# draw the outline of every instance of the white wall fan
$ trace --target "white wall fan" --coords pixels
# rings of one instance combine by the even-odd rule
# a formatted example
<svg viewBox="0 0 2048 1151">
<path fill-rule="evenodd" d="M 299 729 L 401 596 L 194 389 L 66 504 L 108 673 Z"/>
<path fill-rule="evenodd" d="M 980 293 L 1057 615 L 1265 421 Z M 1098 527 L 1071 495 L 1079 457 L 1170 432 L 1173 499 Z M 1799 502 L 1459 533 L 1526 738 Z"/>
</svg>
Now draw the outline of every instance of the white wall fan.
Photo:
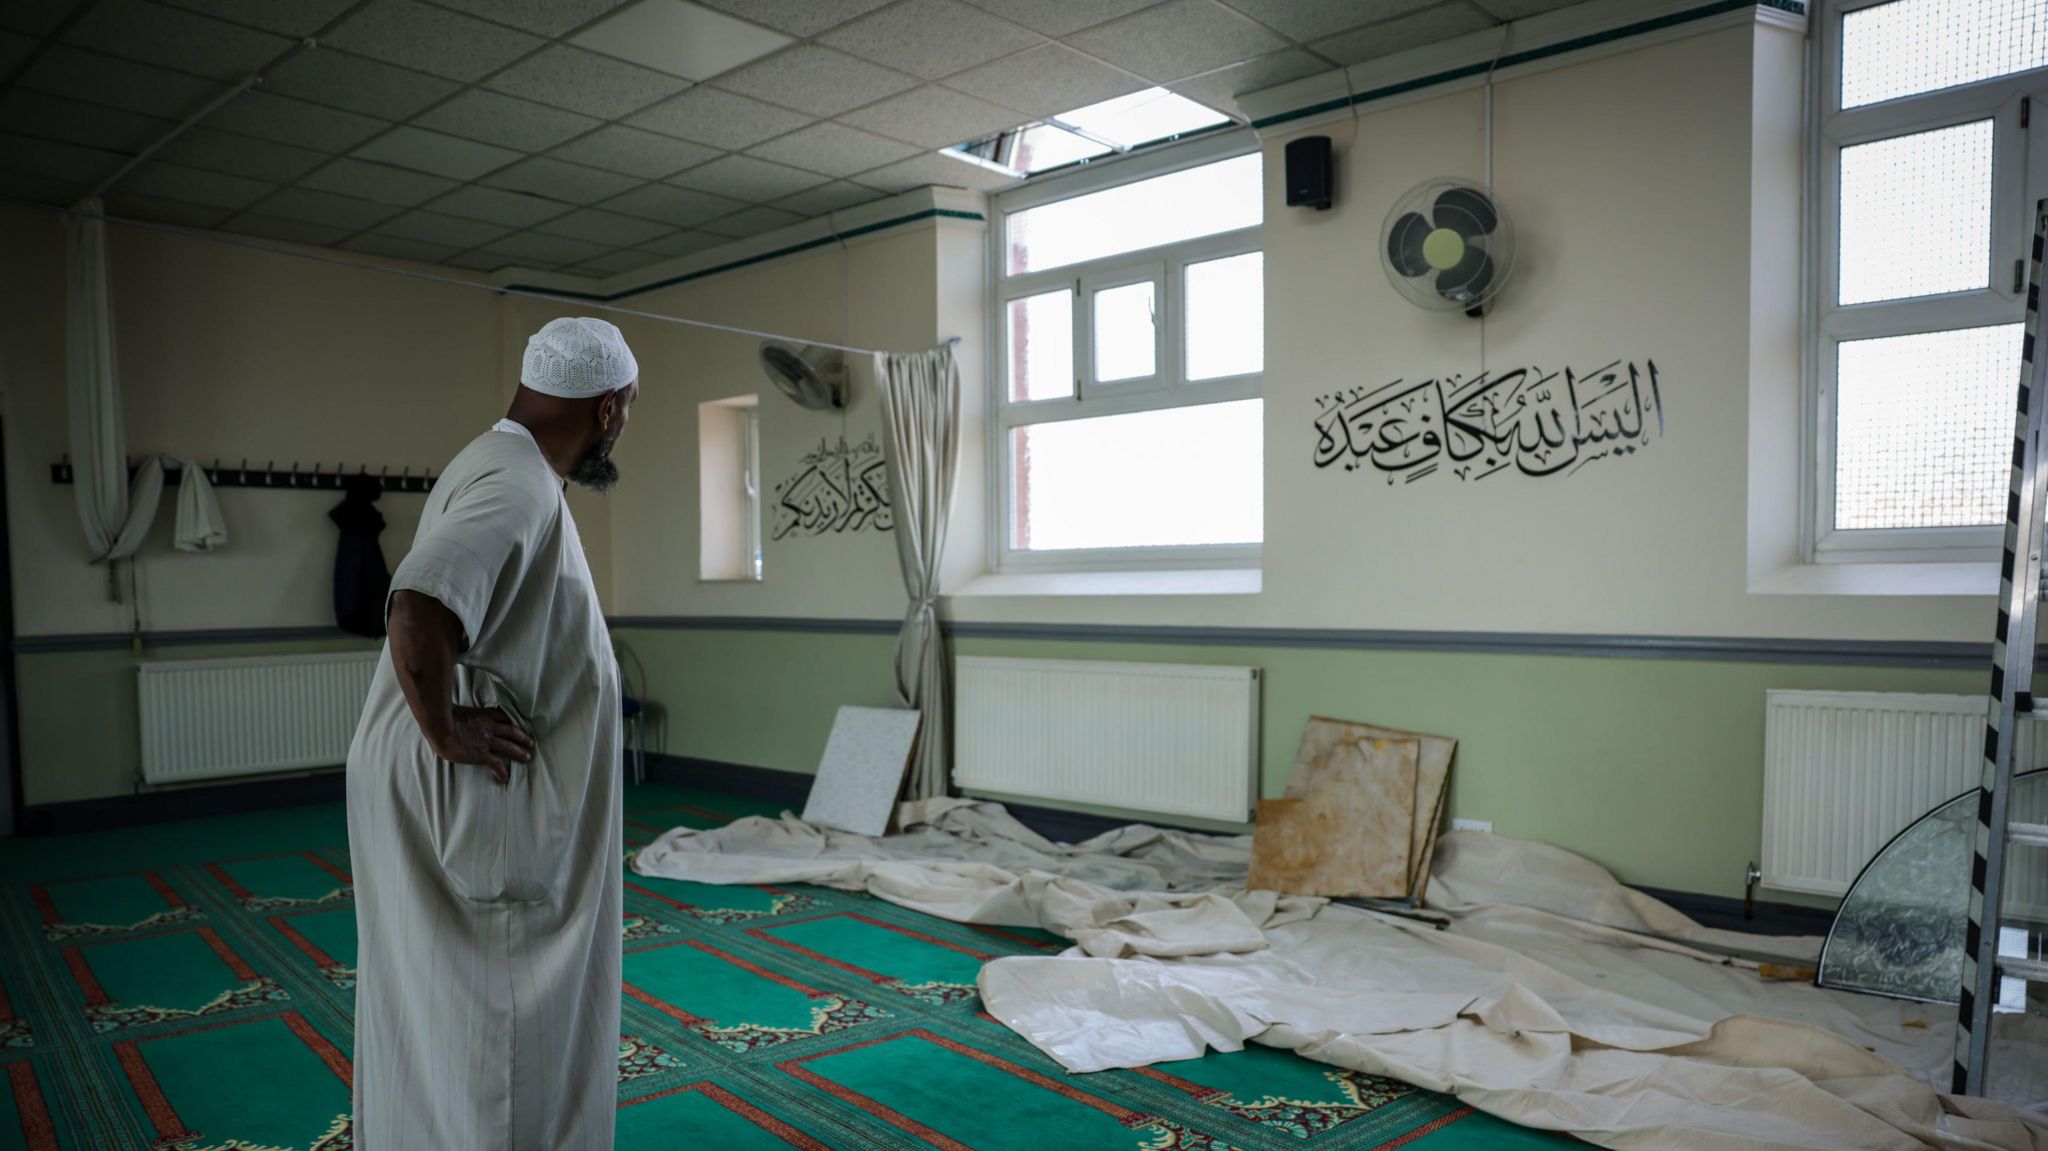
<svg viewBox="0 0 2048 1151">
<path fill-rule="evenodd" d="M 844 356 L 834 349 L 775 340 L 762 341 L 758 355 L 764 373 L 781 393 L 800 406 L 812 410 L 843 410 L 847 404 L 847 370 Z"/>
<path fill-rule="evenodd" d="M 1416 186 L 1397 200 L 1386 218 L 1381 237 L 1382 262 L 1391 283 L 1409 301 L 1430 310 L 1461 310 L 1476 319 L 1505 284 L 1514 262 L 1514 228 L 1498 200 L 1481 185 L 1454 178 L 1435 178 Z"/>
</svg>

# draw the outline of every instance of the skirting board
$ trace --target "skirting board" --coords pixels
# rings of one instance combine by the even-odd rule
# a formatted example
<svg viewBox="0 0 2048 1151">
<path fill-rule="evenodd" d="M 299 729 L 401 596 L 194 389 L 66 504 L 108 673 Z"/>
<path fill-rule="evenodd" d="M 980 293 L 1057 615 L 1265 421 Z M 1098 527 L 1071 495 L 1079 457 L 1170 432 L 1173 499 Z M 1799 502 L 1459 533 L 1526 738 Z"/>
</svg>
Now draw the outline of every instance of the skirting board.
<svg viewBox="0 0 2048 1151">
<path fill-rule="evenodd" d="M 338 768 L 316 773 L 215 785 L 168 788 L 136 794 L 24 806 L 19 824 L 21 835 L 51 835 L 120 829 L 151 824 L 344 800 L 345 776 Z"/>
</svg>

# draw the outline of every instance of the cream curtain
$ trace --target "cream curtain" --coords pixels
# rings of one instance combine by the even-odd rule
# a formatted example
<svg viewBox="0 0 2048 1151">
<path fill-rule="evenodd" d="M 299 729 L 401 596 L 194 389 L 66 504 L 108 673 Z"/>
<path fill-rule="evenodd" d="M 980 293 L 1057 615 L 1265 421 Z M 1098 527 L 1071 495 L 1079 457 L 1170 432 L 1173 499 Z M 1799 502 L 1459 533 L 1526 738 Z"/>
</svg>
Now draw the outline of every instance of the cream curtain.
<svg viewBox="0 0 2048 1151">
<path fill-rule="evenodd" d="M 93 562 L 107 562 L 109 597 L 119 599 L 118 561 L 133 555 L 144 540 L 162 491 L 162 467 L 153 460 L 136 475 L 132 492 L 128 476 L 113 328 L 102 203 L 94 198 L 78 204 L 78 213 L 66 217 L 67 271 L 66 369 L 75 501 Z"/>
<path fill-rule="evenodd" d="M 906 797 L 917 800 L 945 795 L 949 788 L 950 719 L 948 664 L 936 612 L 940 561 L 944 551 L 958 452 L 960 391 L 958 372 L 948 346 L 910 355 L 876 354 L 874 366 L 882 401 L 884 447 L 899 558 L 910 603 L 895 649 L 895 683 L 899 704 L 922 711 L 922 727 Z"/>
</svg>

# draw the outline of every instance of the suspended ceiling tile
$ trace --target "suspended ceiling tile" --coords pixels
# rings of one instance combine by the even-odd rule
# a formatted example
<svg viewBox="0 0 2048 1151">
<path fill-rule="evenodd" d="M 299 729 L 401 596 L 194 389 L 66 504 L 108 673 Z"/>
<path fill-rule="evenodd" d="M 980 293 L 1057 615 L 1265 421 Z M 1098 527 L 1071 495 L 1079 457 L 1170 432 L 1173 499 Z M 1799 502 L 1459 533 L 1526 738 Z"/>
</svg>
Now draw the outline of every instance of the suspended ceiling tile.
<svg viewBox="0 0 2048 1151">
<path fill-rule="evenodd" d="M 136 153 L 175 127 L 175 122 L 125 110 L 75 100 L 23 88 L 16 88 L 0 93 L 0 130 L 118 152 Z"/>
<path fill-rule="evenodd" d="M 503 225 L 462 218 L 431 211 L 415 210 L 396 217 L 379 225 L 375 230 L 382 234 L 464 249 L 486 243 L 506 235 L 511 229 Z"/>
<path fill-rule="evenodd" d="M 745 203 L 724 197 L 663 184 L 648 184 L 605 202 L 603 208 L 680 227 L 694 227 L 745 207 Z"/>
<path fill-rule="evenodd" d="M 836 117 L 842 123 L 928 148 L 941 148 L 990 135 L 1019 125 L 1030 117 L 939 85 L 928 85 Z"/>
<path fill-rule="evenodd" d="M 774 205 L 808 218 L 822 216 L 880 198 L 884 194 L 873 189 L 845 181 L 836 181 L 780 200 Z"/>
<path fill-rule="evenodd" d="M 709 6 L 800 37 L 807 37 L 860 16 L 885 4 L 891 0 L 704 0 Z"/>
<path fill-rule="evenodd" d="M 527 194 L 479 186 L 462 187 L 429 205 L 438 212 L 514 227 L 525 227 L 571 210 L 571 205 Z"/>
<path fill-rule="evenodd" d="M 794 130 L 811 122 L 810 118 L 796 112 L 711 87 L 696 87 L 629 118 L 634 126 L 726 149 L 739 149 Z"/>
<path fill-rule="evenodd" d="M 906 158 L 920 151 L 916 147 L 829 121 L 820 123 L 749 150 L 750 154 L 831 176 L 848 176 Z"/>
<path fill-rule="evenodd" d="M 390 120 L 404 120 L 456 91 L 459 85 L 452 81 L 336 50 L 316 49 L 299 53 L 266 76 L 265 90 Z"/>
<path fill-rule="evenodd" d="M 946 79 L 946 86 L 1035 117 L 1072 110 L 1148 87 L 1145 82 L 1060 44 L 1048 44 L 970 70 Z"/>
<path fill-rule="evenodd" d="M 830 116 L 916 86 L 914 78 L 834 50 L 803 44 L 723 76 L 715 82 L 719 88 L 819 116 Z"/>
<path fill-rule="evenodd" d="M 983 166 L 934 152 L 927 152 L 910 159 L 859 174 L 859 179 L 865 184 L 893 193 L 928 186 L 958 187 L 990 192 L 1017 185 L 1018 181 Z"/>
<path fill-rule="evenodd" d="M 1438 0 L 1222 0 L 1228 5 L 1293 39 L 1304 42 L 1400 16 L 1428 6 Z M 1564 3 L 1576 3 L 1582 0 L 1559 0 Z"/>
<path fill-rule="evenodd" d="M 529 34 L 410 0 L 374 0 L 327 35 L 329 44 L 378 59 L 467 82 L 476 81 L 540 47 L 545 42 Z"/>
<path fill-rule="evenodd" d="M 530 153 L 541 151 L 600 126 L 600 120 L 580 114 L 524 100 L 485 89 L 471 89 L 414 119 L 419 126 Z"/>
<path fill-rule="evenodd" d="M 744 155 L 730 155 L 677 174 L 669 182 L 685 187 L 754 202 L 777 199 L 823 183 L 825 178 L 810 172 Z"/>
<path fill-rule="evenodd" d="M 1175 82 L 1169 86 L 1174 92 L 1233 116 L 1242 114 L 1236 103 L 1236 96 L 1329 70 L 1329 63 L 1304 50 L 1290 47 L 1231 67 Z"/>
<path fill-rule="evenodd" d="M 424 263 L 438 263 L 458 253 L 462 248 L 402 237 L 373 233 L 365 233 L 352 238 L 341 245 L 344 249 Z"/>
<path fill-rule="evenodd" d="M 162 0 L 178 7 L 292 37 L 311 36 L 351 7 L 357 0 Z"/>
<path fill-rule="evenodd" d="M 968 0 L 975 6 L 1008 19 L 1047 36 L 1062 37 L 1148 6 L 1157 0 Z"/>
<path fill-rule="evenodd" d="M 38 42 L 36 38 L 11 32 L 0 30 L 0 76 L 11 75 L 34 50 Z"/>
<path fill-rule="evenodd" d="M 450 266 L 489 273 L 498 271 L 514 264 L 510 258 L 479 249 L 474 251 L 466 252 L 450 258 L 446 263 Z"/>
<path fill-rule="evenodd" d="M 242 208 L 275 190 L 275 184 L 158 161 L 151 161 L 132 171 L 115 186 L 124 193 L 158 196 L 191 203 L 230 209 Z"/>
<path fill-rule="evenodd" d="M 626 0 L 438 0 L 442 6 L 453 8 L 551 38 L 572 30 L 620 6 Z"/>
<path fill-rule="evenodd" d="M 721 153 L 716 148 L 621 125 L 610 125 L 554 149 L 550 154 L 560 159 L 650 179 L 658 179 L 715 158 Z"/>
<path fill-rule="evenodd" d="M 391 206 L 304 188 L 292 187 L 283 189 L 255 205 L 255 214 L 265 215 L 342 228 L 354 231 L 370 227 L 395 214 L 399 209 Z"/>
<path fill-rule="evenodd" d="M 453 189 L 456 185 L 454 181 L 408 169 L 343 157 L 311 173 L 299 182 L 301 186 L 388 204 L 413 206 Z"/>
<path fill-rule="evenodd" d="M 612 247 L 631 246 L 666 234 L 674 230 L 670 225 L 598 209 L 584 208 L 561 216 L 537 226 L 536 231 L 565 236 Z"/>
<path fill-rule="evenodd" d="M 219 83 L 53 43 L 20 79 L 19 86 L 152 115 L 182 118 L 226 88 Z"/>
<path fill-rule="evenodd" d="M 685 256 L 729 242 L 729 238 L 705 232 L 684 230 L 644 243 L 641 247 L 648 251 L 657 253 L 666 258 Z"/>
<path fill-rule="evenodd" d="M 327 154 L 195 125 L 179 134 L 157 154 L 163 158 L 190 166 L 279 183 L 290 183 L 328 158 Z"/>
<path fill-rule="evenodd" d="M 388 126 L 385 121 L 254 90 L 239 94 L 207 117 L 211 126 L 256 137 L 335 153 L 347 151 Z"/>
<path fill-rule="evenodd" d="M 79 0 L 7 0 L 0 4 L 0 26 L 37 36 L 48 34 L 75 8 L 79 6 Z"/>
<path fill-rule="evenodd" d="M 331 246 L 351 233 L 353 229 L 244 212 L 218 225 L 222 230 L 256 237 L 317 246 Z"/>
<path fill-rule="evenodd" d="M 50 205 L 68 206 L 77 200 L 84 187 L 80 182 L 60 180 L 0 169 L 0 196 Z"/>
<path fill-rule="evenodd" d="M 505 237 L 485 246 L 483 250 L 529 264 L 555 266 L 583 261 L 602 254 L 608 249 L 603 246 L 571 238 L 529 231 Z"/>
<path fill-rule="evenodd" d="M 657 253 L 628 249 L 620 249 L 570 267 L 570 272 L 596 278 L 630 272 L 659 263 L 668 258 Z"/>
<path fill-rule="evenodd" d="M 1570 6 L 1583 0 L 1473 0 L 1496 18 L 1505 21 L 1516 20 Z"/>
<path fill-rule="evenodd" d="M 1317 53 L 1347 66 L 1410 48 L 1451 39 L 1461 35 L 1497 26 L 1497 22 L 1476 9 L 1463 4 L 1448 4 L 1314 42 L 1308 46 Z"/>
<path fill-rule="evenodd" d="M 685 0 L 639 0 L 571 38 L 572 44 L 697 82 L 739 67 L 790 44 L 790 37 Z"/>
<path fill-rule="evenodd" d="M 230 214 L 230 209 L 160 197 L 114 191 L 104 198 L 106 212 L 115 217 L 146 220 L 192 228 L 212 228 Z"/>
<path fill-rule="evenodd" d="M 669 75 L 558 43 L 524 60 L 486 82 L 487 88 L 604 119 L 615 119 L 688 88 L 688 82 Z"/>
<path fill-rule="evenodd" d="M 115 55 L 235 83 L 261 70 L 293 45 L 293 40 L 139 0 L 98 0 L 64 33 L 66 42 Z"/>
<path fill-rule="evenodd" d="M 1290 45 L 1283 37 L 1214 0 L 1176 0 L 1068 38 L 1066 42 L 1086 53 L 1160 83 L 1244 61 Z"/>
<path fill-rule="evenodd" d="M 736 238 L 744 238 L 801 222 L 803 217 L 791 212 L 767 206 L 756 206 L 703 225 L 704 230 Z"/>
<path fill-rule="evenodd" d="M 520 153 L 491 145 L 406 125 L 393 130 L 355 151 L 356 156 L 459 180 L 471 180 L 519 159 Z"/>
<path fill-rule="evenodd" d="M 28 175 L 89 185 L 117 171 L 127 160 L 126 156 L 113 152 L 10 134 L 0 134 L 0 168 Z"/>
<path fill-rule="evenodd" d="M 820 42 L 883 65 L 927 79 L 935 79 L 1043 43 L 1043 36 L 955 0 L 908 0 L 826 33 Z"/>
<path fill-rule="evenodd" d="M 588 204 L 617 194 L 640 183 L 637 178 L 578 165 L 547 157 L 532 157 L 491 174 L 482 181 L 489 186 L 526 192 L 576 204 Z"/>
</svg>

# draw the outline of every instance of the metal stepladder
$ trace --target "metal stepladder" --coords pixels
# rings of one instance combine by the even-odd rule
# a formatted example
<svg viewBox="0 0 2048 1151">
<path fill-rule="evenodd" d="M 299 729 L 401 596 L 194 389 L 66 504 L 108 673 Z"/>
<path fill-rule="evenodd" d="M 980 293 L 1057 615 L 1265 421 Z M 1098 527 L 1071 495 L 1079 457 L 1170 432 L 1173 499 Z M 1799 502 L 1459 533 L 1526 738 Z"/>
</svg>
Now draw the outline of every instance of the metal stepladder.
<svg viewBox="0 0 2048 1151">
<path fill-rule="evenodd" d="M 2021 370 L 2017 393 L 2014 441 L 2001 568 L 2000 598 L 1994 639 L 1983 766 L 1975 828 L 1952 1090 L 1959 1094 L 1984 1094 L 1989 1080 L 1988 1056 L 1992 1018 L 2003 976 L 2048 983 L 2048 961 L 1998 955 L 2007 846 L 2048 847 L 2048 824 L 2012 823 L 2009 818 L 2016 723 L 2048 719 L 2048 713 L 2036 714 L 2031 685 L 2035 665 L 2039 609 L 2048 590 L 2043 581 L 2044 536 L 2048 536 L 2048 464 L 2043 455 L 2044 427 L 2048 427 L 2048 354 L 2037 358 L 2044 247 L 2048 242 L 2048 198 L 2035 205 Z"/>
</svg>

